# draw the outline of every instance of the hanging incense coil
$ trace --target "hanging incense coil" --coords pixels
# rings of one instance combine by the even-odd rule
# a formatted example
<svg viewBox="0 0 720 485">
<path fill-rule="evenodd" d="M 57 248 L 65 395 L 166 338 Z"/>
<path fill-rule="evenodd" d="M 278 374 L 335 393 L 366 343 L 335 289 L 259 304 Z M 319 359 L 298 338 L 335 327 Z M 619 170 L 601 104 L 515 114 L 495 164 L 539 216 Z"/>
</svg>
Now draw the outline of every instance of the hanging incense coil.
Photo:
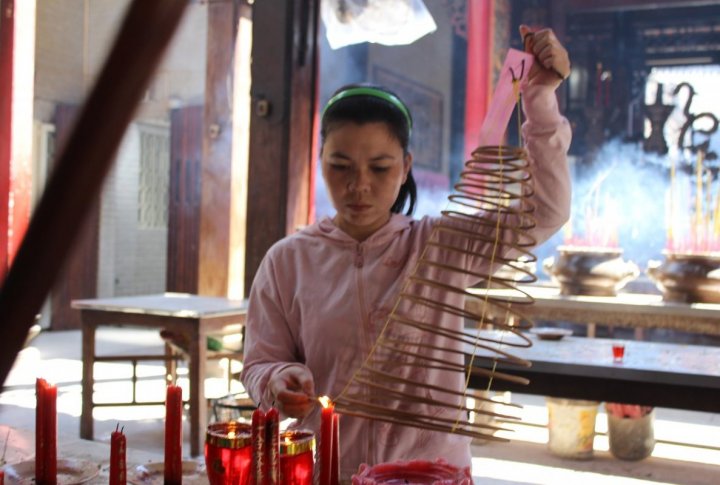
<svg viewBox="0 0 720 485">
<path fill-rule="evenodd" d="M 510 415 L 468 408 L 465 403 L 468 373 L 487 378 L 489 388 L 493 378 L 527 385 L 528 380 L 494 369 L 497 363 L 528 368 L 530 363 L 513 355 L 506 348 L 531 346 L 531 341 L 520 332 L 532 326 L 522 309 L 534 300 L 517 286 L 536 281 L 536 276 L 525 265 L 537 261 L 529 249 L 536 243 L 528 231 L 535 226 L 532 182 L 526 150 L 508 146 L 486 146 L 476 149 L 468 160 L 446 208 L 436 223 L 411 272 L 407 275 L 394 307 L 367 358 L 335 401 L 335 410 L 345 414 L 436 431 L 450 432 L 484 439 L 501 440 L 493 434 L 502 428 L 484 422 L 474 423 L 467 419 L 471 412 L 504 419 L 518 419 Z M 465 310 L 465 297 L 480 298 L 484 303 L 481 314 Z M 516 406 L 473 396 L 474 398 L 508 406 Z M 433 384 L 426 377 L 430 370 L 434 373 Z"/>
</svg>

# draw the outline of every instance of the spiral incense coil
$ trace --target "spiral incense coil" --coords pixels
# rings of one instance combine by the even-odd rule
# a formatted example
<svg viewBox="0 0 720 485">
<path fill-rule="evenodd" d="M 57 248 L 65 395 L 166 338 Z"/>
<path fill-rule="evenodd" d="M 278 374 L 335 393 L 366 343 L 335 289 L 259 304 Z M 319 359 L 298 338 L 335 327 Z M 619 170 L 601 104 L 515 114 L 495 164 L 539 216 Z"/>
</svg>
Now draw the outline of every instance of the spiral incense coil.
<svg viewBox="0 0 720 485">
<path fill-rule="evenodd" d="M 469 374 L 488 378 L 488 390 L 494 378 L 527 385 L 528 380 L 495 369 L 496 364 L 527 367 L 531 364 L 504 349 L 511 347 L 530 347 L 531 341 L 520 331 L 531 327 L 531 321 L 522 311 L 523 307 L 534 302 L 530 295 L 518 288 L 518 284 L 536 282 L 536 276 L 524 266 L 537 260 L 529 250 L 536 242 L 528 232 L 534 225 L 533 187 L 526 150 L 509 146 L 484 146 L 475 150 L 465 165 L 446 208 L 436 223 L 411 272 L 407 277 L 381 332 L 365 361 L 335 401 L 335 410 L 345 414 L 436 431 L 451 432 L 483 439 L 502 440 L 493 434 L 502 428 L 483 422 L 468 422 L 470 412 L 505 419 L 518 419 L 510 415 L 470 408 L 465 404 Z M 480 298 L 484 303 L 481 314 L 465 310 L 465 297 Z M 509 406 L 520 406 L 472 396 L 478 400 Z M 432 382 L 426 376 L 429 371 L 443 377 Z"/>
</svg>

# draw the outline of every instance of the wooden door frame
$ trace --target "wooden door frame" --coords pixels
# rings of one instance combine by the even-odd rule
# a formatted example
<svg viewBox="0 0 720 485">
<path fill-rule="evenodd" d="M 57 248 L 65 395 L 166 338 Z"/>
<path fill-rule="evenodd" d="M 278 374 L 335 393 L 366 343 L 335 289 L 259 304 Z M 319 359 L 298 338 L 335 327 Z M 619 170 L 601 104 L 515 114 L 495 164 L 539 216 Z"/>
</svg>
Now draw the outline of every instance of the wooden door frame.
<svg viewBox="0 0 720 485">
<path fill-rule="evenodd" d="M 292 0 L 285 2 L 254 2 L 253 7 L 253 28 L 252 77 L 247 217 L 245 288 L 247 293 L 262 258 L 273 243 L 308 223 L 312 172 L 314 163 L 313 156 L 318 54 L 318 33 L 320 0 Z"/>
</svg>

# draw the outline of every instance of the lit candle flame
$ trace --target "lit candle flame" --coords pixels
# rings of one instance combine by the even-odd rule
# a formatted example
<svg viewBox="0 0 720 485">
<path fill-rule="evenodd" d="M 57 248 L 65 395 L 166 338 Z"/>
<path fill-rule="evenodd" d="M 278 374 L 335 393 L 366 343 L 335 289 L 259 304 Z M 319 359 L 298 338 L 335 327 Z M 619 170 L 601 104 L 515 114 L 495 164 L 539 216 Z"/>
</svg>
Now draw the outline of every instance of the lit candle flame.
<svg viewBox="0 0 720 485">
<path fill-rule="evenodd" d="M 234 439 L 235 437 L 235 432 L 233 431 L 229 431 L 227 435 L 228 438 L 230 439 Z"/>
<path fill-rule="evenodd" d="M 290 444 L 292 443 L 292 439 L 288 436 L 285 436 L 284 439 L 285 444 L 289 445 Z"/>
<path fill-rule="evenodd" d="M 322 397 L 318 397 L 318 401 L 319 401 L 323 408 L 328 408 L 332 403 L 332 402 L 328 396 L 320 396 Z"/>
</svg>

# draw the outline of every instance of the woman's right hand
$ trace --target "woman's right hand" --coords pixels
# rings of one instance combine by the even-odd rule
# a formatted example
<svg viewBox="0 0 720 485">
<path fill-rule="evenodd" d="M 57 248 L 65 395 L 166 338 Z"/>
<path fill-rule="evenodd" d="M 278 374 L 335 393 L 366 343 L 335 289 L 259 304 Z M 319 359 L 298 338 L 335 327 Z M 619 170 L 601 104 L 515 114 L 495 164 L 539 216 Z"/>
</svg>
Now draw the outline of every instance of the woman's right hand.
<svg viewBox="0 0 720 485">
<path fill-rule="evenodd" d="M 284 415 L 288 417 L 299 419 L 306 417 L 317 403 L 314 399 L 314 380 L 312 375 L 307 368 L 297 365 L 292 365 L 281 370 L 272 376 L 269 381 L 268 386 L 270 394 L 274 397 L 274 406 Z"/>
</svg>

